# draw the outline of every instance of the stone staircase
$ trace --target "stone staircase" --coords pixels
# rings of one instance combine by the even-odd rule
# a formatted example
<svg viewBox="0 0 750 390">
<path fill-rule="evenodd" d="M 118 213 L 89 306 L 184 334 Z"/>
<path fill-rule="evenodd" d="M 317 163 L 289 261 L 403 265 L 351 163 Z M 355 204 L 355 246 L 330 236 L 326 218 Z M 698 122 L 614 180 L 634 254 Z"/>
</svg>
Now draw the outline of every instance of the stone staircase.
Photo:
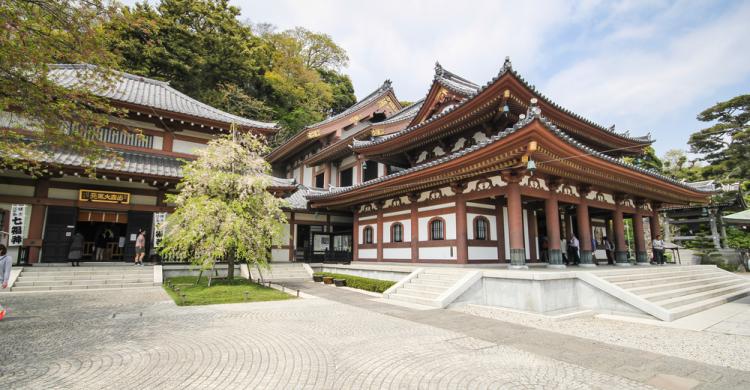
<svg viewBox="0 0 750 390">
<path fill-rule="evenodd" d="M 311 274 L 304 263 L 284 262 L 270 262 L 271 267 L 270 270 L 262 269 L 262 276 L 265 281 L 290 280 L 311 280 Z M 258 279 L 258 272 L 257 268 L 251 268 L 249 271 L 253 280 Z"/>
<path fill-rule="evenodd" d="M 416 270 L 406 278 L 383 293 L 385 298 L 398 301 L 442 308 L 449 304 L 482 276 L 481 271 L 444 268 L 432 268 L 425 267 Z"/>
<path fill-rule="evenodd" d="M 83 290 L 112 289 L 135 288 L 154 287 L 154 267 L 137 267 L 132 265 L 124 266 L 117 265 L 115 266 L 94 266 L 66 267 L 46 266 L 24 267 L 11 289 L 13 292 Z"/>
<path fill-rule="evenodd" d="M 744 278 L 711 265 L 697 265 L 695 266 L 681 266 L 647 267 L 597 273 L 597 276 L 643 301 L 645 307 L 657 306 L 656 313 L 643 310 L 663 320 L 670 321 L 714 307 L 750 294 L 750 279 Z"/>
</svg>

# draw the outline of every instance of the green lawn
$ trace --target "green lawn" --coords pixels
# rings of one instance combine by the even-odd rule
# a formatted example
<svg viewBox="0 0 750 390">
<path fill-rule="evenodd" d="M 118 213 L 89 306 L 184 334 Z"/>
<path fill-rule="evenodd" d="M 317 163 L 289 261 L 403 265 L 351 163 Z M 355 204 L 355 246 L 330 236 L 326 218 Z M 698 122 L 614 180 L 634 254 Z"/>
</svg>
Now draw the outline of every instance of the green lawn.
<svg viewBox="0 0 750 390">
<path fill-rule="evenodd" d="M 167 279 L 163 286 L 165 290 L 175 302 L 179 306 L 188 305 L 202 305 L 247 302 L 269 301 L 291 299 L 295 297 L 293 296 L 271 288 L 260 286 L 245 279 L 237 278 L 232 281 L 220 280 L 221 281 L 213 280 L 211 287 L 207 286 L 208 279 L 205 276 L 201 278 L 200 284 L 195 284 L 197 277 L 193 276 L 181 276 Z M 168 287 L 167 281 L 169 281 L 176 287 L 180 289 L 179 293 Z M 179 294 L 182 293 L 186 295 L 184 304 Z M 246 300 L 244 292 L 249 292 Z"/>
<path fill-rule="evenodd" d="M 375 292 L 382 293 L 397 282 L 382 280 L 361 277 L 352 275 L 322 272 L 317 272 L 313 275 L 328 276 L 332 277 L 335 279 L 346 279 L 346 285 L 349 287 Z"/>
</svg>

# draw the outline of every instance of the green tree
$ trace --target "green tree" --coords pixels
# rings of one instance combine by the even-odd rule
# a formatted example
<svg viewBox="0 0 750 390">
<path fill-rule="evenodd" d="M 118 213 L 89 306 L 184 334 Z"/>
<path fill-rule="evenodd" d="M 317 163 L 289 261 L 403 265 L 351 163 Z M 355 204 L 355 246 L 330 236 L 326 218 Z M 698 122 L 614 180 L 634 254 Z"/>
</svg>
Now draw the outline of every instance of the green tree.
<svg viewBox="0 0 750 390">
<path fill-rule="evenodd" d="M 721 182 L 747 181 L 750 173 L 750 95 L 741 95 L 725 101 L 718 103 L 700 113 L 696 119 L 705 122 L 715 122 L 712 126 L 703 129 L 691 135 L 688 143 L 693 153 L 698 153 L 703 155 L 702 159 L 708 164 L 704 169 L 703 173 L 704 177 L 715 179 Z"/>
<path fill-rule="evenodd" d="M 663 173 L 664 173 L 678 180 L 684 180 L 689 182 L 705 180 L 702 167 L 697 164 L 695 160 L 689 160 L 685 151 L 677 149 L 673 149 L 666 152 L 662 158 L 663 168 Z"/>
<path fill-rule="evenodd" d="M 116 58 L 107 49 L 105 23 L 117 19 L 117 7 L 100 0 L 77 1 L 73 0 L 0 0 L 0 77 L 0 128 L 4 129 L 0 138 L 0 166 L 15 169 L 23 169 L 34 174 L 42 173 L 43 166 L 39 163 L 49 151 L 63 147 L 86 158 L 92 170 L 94 162 L 105 153 L 77 126 L 70 126 L 75 123 L 94 127 L 107 124 L 107 114 L 116 114 L 107 101 L 94 95 L 91 90 L 105 87 L 112 79 L 111 69 L 116 65 Z M 86 63 L 98 66 L 80 70 L 78 84 L 66 87 L 50 76 L 49 64 L 60 63 Z M 21 133 L 9 130 L 25 130 L 33 132 Z"/>
<path fill-rule="evenodd" d="M 262 157 L 267 151 L 267 147 L 260 137 L 248 134 L 223 137 L 210 141 L 207 147 L 199 152 L 198 159 L 187 164 L 183 170 L 184 176 L 178 187 L 179 193 L 168 195 L 168 202 L 176 204 L 175 212 L 167 218 L 161 253 L 168 258 L 188 259 L 202 270 L 212 269 L 217 261 L 227 260 L 228 264 L 228 279 L 234 278 L 234 265 L 236 261 L 246 262 L 249 266 L 268 267 L 271 246 L 281 244 L 283 237 L 283 229 L 286 219 L 281 207 L 284 201 L 270 194 L 266 189 L 270 184 L 270 166 Z"/>
<path fill-rule="evenodd" d="M 661 160 L 656 155 L 654 148 L 648 145 L 644 150 L 644 154 L 633 157 L 626 157 L 625 160 L 630 163 L 641 168 L 650 170 L 661 174 L 663 168 L 663 164 Z"/>
<path fill-rule="evenodd" d="M 318 71 L 323 81 L 331 87 L 332 95 L 332 101 L 330 105 L 330 113 L 334 115 L 344 111 L 348 108 L 355 104 L 357 100 L 354 94 L 354 89 L 350 78 L 346 75 L 333 71 L 323 69 Z"/>
</svg>

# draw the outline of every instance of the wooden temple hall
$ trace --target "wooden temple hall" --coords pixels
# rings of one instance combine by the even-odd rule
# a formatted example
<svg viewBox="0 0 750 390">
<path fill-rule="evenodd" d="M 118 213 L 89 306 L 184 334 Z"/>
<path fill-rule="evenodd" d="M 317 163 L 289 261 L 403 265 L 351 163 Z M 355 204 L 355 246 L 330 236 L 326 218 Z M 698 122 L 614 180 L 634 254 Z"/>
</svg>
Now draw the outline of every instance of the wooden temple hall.
<svg viewBox="0 0 750 390">
<path fill-rule="evenodd" d="M 649 136 L 635 137 L 598 125 L 557 105 L 528 84 L 506 59 L 497 76 L 481 86 L 436 65 L 434 79 L 424 99 L 404 109 L 396 98 L 389 82 L 343 113 L 309 127 L 268 155 L 276 176 L 295 180 L 299 185 L 295 197 L 305 200 L 294 206 L 325 221 L 319 232 L 342 232 L 344 241 L 351 240 L 352 260 L 366 262 L 432 263 L 453 264 L 509 263 L 511 268 L 525 268 L 529 262 L 547 263 L 549 267 L 563 268 L 566 254 L 569 262 L 591 267 L 604 259 L 605 239 L 613 245 L 612 260 L 616 265 L 628 265 L 632 256 L 642 265 L 650 262 L 650 241 L 660 232 L 659 209 L 673 205 L 706 203 L 711 192 L 702 191 L 661 175 L 626 163 L 623 158 L 642 154 L 653 141 Z M 298 249 L 310 246 L 311 227 L 321 222 L 296 219 L 291 215 L 289 260 L 335 252 L 331 246 L 313 247 L 306 257 Z M 352 218 L 351 225 L 332 226 L 331 218 Z M 575 235 L 580 250 L 567 253 L 567 244 Z M 635 250 L 629 251 L 625 234 L 632 234 Z"/>
</svg>

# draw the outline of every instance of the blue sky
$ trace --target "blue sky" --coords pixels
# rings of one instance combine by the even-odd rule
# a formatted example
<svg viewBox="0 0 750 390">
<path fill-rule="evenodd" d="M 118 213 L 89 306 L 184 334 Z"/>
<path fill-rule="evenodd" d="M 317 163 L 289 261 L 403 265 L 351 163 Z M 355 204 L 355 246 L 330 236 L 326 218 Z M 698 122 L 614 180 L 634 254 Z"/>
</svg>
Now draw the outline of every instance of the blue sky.
<svg viewBox="0 0 750 390">
<path fill-rule="evenodd" d="M 240 6 L 243 20 L 275 24 L 280 30 L 300 26 L 331 35 L 349 54 L 350 64 L 344 71 L 352 77 L 357 97 L 366 95 L 388 78 L 392 80 L 397 96 L 403 100 L 417 100 L 424 96 L 431 81 L 435 61 L 439 61 L 444 67 L 482 85 L 498 72 L 506 55 L 510 56 L 515 69 L 547 96 L 564 107 L 605 126 L 615 124 L 618 131 L 629 130 L 632 135 L 652 134 L 659 155 L 673 148 L 684 149 L 690 133 L 705 126 L 694 118 L 700 111 L 715 103 L 750 91 L 750 1 L 566 1 L 431 0 L 427 1 L 387 0 L 370 1 L 338 0 L 232 0 L 232 4 Z"/>
</svg>

